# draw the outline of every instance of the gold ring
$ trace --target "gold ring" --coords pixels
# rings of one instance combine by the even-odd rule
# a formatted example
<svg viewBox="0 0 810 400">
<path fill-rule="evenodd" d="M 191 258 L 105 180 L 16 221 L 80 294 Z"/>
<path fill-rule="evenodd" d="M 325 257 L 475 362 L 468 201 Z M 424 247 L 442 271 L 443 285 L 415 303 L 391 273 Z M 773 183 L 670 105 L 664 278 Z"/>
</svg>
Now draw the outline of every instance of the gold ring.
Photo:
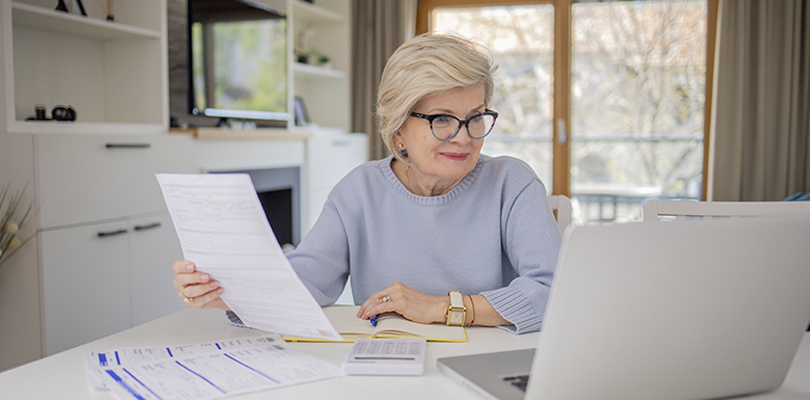
<svg viewBox="0 0 810 400">
<path fill-rule="evenodd" d="M 382 295 L 378 297 L 382 302 L 391 302 L 392 300 L 392 298 L 388 295 Z"/>
<path fill-rule="evenodd" d="M 186 297 L 184 297 L 183 302 L 187 304 L 192 300 L 192 298 Z"/>
</svg>

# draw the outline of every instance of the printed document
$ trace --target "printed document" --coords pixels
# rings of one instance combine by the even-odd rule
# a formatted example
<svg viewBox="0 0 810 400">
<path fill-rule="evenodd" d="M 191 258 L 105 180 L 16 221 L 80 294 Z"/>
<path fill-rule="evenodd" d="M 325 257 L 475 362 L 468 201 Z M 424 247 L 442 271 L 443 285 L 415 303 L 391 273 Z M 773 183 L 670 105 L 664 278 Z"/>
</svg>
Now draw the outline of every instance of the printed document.
<svg viewBox="0 0 810 400">
<path fill-rule="evenodd" d="M 251 180 L 247 174 L 156 174 L 157 178 L 179 239 L 184 258 L 195 263 L 197 270 L 208 273 L 224 290 L 221 298 L 247 326 L 282 334 L 334 340 L 342 339 L 290 265 L 272 231 Z"/>
<path fill-rule="evenodd" d="M 143 348 L 127 348 L 101 352 L 93 352 L 88 355 L 89 376 L 94 384 L 107 387 L 121 398 L 176 400 L 211 399 L 325 379 L 344 375 L 342 371 L 334 365 L 298 350 L 283 341 L 277 334 L 260 337 L 248 337 L 222 340 L 214 342 L 178 346 Z"/>
</svg>

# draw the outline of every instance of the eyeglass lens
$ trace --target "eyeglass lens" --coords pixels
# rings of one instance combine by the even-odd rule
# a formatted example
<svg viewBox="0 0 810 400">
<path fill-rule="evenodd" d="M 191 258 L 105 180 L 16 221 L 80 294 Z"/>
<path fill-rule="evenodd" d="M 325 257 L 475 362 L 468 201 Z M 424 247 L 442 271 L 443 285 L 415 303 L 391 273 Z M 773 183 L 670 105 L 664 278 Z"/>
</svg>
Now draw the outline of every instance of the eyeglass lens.
<svg viewBox="0 0 810 400">
<path fill-rule="evenodd" d="M 442 115 L 432 120 L 432 127 L 433 133 L 439 140 L 448 140 L 456 135 L 462 127 L 462 122 L 454 116 L 446 115 Z M 468 120 L 467 127 L 469 134 L 472 138 L 479 139 L 485 137 L 493 127 L 495 119 L 492 115 L 481 114 Z"/>
</svg>

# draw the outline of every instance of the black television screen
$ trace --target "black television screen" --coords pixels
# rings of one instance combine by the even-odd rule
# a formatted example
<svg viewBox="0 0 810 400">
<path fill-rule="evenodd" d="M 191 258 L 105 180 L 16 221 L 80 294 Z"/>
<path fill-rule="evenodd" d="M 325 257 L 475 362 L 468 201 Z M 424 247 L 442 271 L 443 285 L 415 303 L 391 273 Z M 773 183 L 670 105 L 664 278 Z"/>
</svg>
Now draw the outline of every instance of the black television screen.
<svg viewBox="0 0 810 400">
<path fill-rule="evenodd" d="M 190 74 L 190 112 L 195 115 L 226 118 L 287 121 L 290 117 L 288 110 L 287 47 L 287 28 L 285 15 L 263 4 L 247 0 L 188 0 Z"/>
</svg>

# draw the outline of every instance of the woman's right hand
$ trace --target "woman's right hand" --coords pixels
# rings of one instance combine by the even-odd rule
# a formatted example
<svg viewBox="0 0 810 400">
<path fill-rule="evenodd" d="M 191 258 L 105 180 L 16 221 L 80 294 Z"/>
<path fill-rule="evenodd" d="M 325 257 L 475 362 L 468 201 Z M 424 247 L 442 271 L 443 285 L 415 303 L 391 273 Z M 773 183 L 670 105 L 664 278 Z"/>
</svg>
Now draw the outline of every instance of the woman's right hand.
<svg viewBox="0 0 810 400">
<path fill-rule="evenodd" d="M 178 295 L 189 307 L 200 309 L 204 309 L 215 308 L 225 310 L 231 310 L 220 297 L 224 290 L 219 286 L 217 281 L 211 279 L 209 274 L 202 272 L 196 271 L 196 267 L 191 261 L 180 260 L 173 263 L 173 270 L 175 274 L 174 286 L 178 289 Z"/>
</svg>

